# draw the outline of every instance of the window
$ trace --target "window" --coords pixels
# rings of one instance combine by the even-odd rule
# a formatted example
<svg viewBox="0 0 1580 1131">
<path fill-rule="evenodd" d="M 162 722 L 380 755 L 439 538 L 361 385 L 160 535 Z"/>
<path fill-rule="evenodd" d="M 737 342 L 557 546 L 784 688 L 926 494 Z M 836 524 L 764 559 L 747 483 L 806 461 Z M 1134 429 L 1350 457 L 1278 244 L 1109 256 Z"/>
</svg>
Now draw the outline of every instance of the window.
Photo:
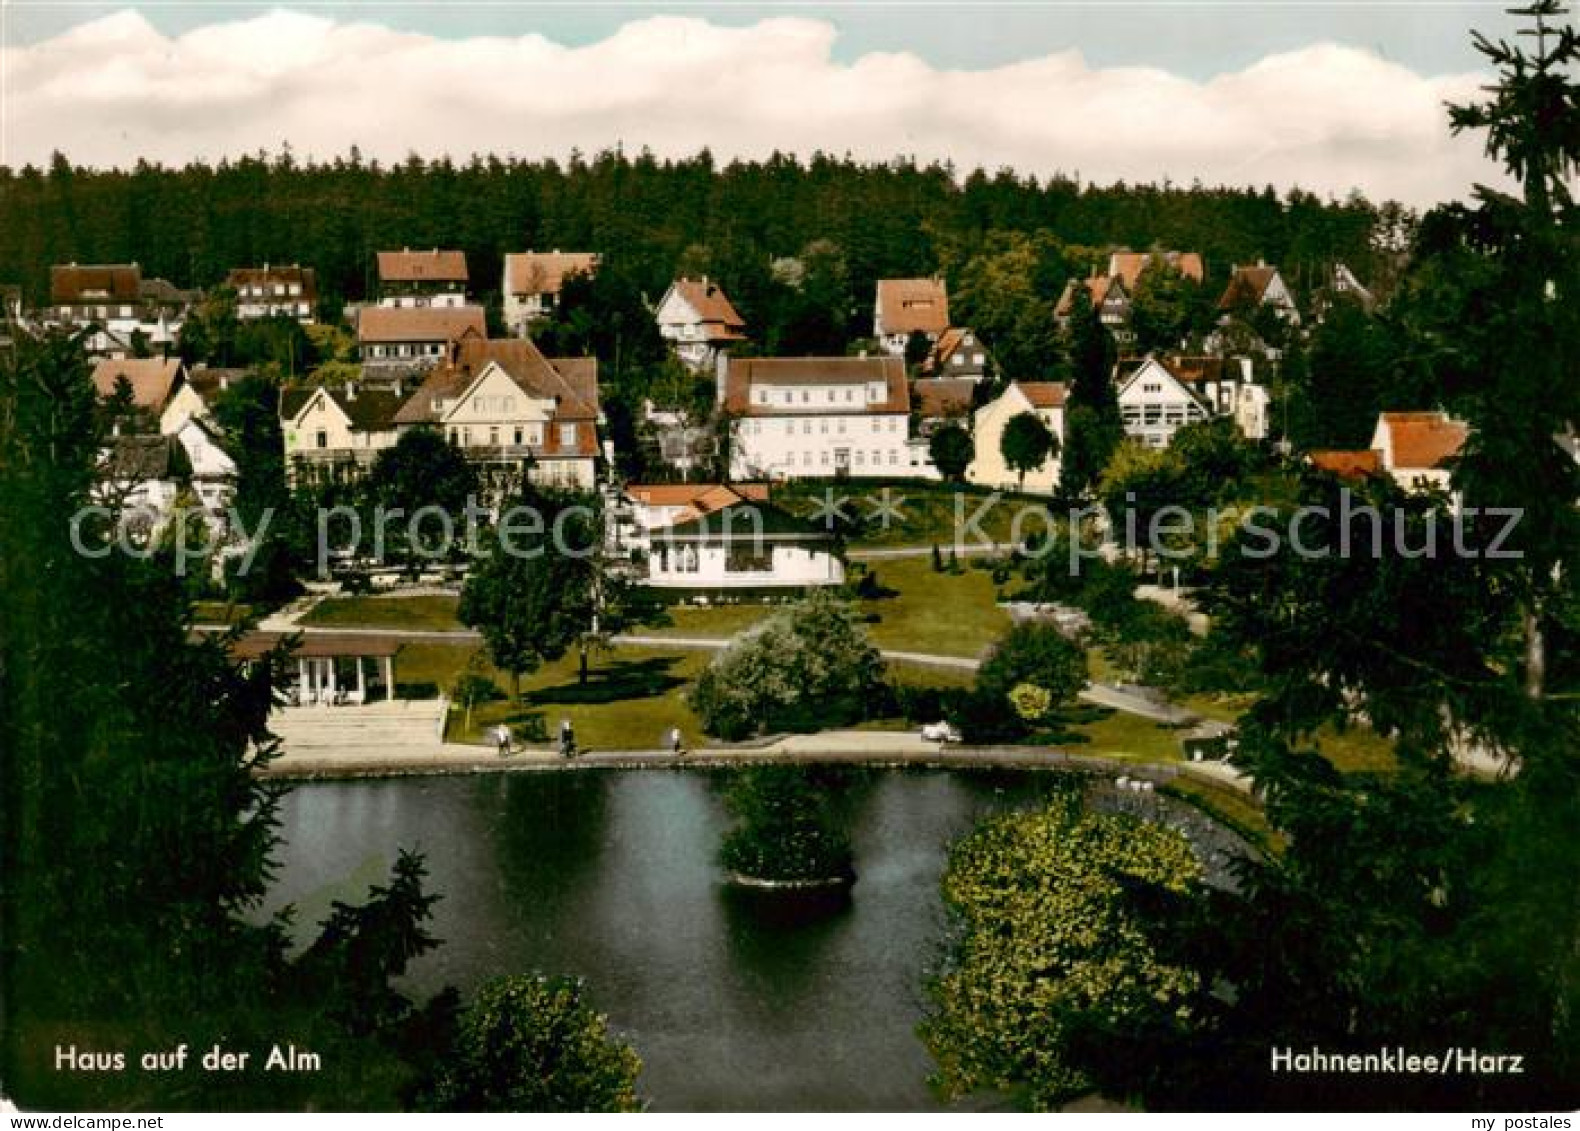
<svg viewBox="0 0 1580 1131">
<path fill-rule="evenodd" d="M 499 444 L 499 428 L 492 425 L 489 429 L 489 445 L 497 447 Z"/>
<path fill-rule="evenodd" d="M 522 445 L 524 441 L 523 436 L 523 429 L 518 425 L 514 430 L 514 444 L 518 446 Z"/>
<path fill-rule="evenodd" d="M 758 390 L 757 400 L 759 404 L 768 404 L 769 400 L 769 392 L 765 389 Z"/>
<path fill-rule="evenodd" d="M 576 425 L 572 424 L 565 424 L 560 426 L 560 446 L 564 448 L 571 448 L 576 446 L 577 440 L 577 432 Z"/>
<path fill-rule="evenodd" d="M 812 431 L 812 421 L 809 419 L 803 421 L 803 426 L 802 428 L 803 434 L 810 435 Z"/>
<path fill-rule="evenodd" d="M 820 464 L 824 466 L 828 465 L 830 458 L 830 453 L 825 449 L 820 452 Z"/>
<path fill-rule="evenodd" d="M 859 449 L 854 452 L 854 461 L 856 466 L 862 466 L 864 463 L 864 452 Z"/>
<path fill-rule="evenodd" d="M 318 430 L 316 434 L 316 447 L 320 449 L 326 449 L 328 446 L 327 439 L 328 439 L 326 430 Z"/>
<path fill-rule="evenodd" d="M 471 435 L 470 428 L 466 427 L 462 427 L 461 432 L 461 440 L 462 446 L 471 446 Z"/>
<path fill-rule="evenodd" d="M 854 401 L 854 390 L 849 388 L 845 389 L 845 399 L 847 403 Z"/>
<path fill-rule="evenodd" d="M 827 418 L 820 421 L 820 430 L 821 434 L 827 434 L 829 430 Z"/>
<path fill-rule="evenodd" d="M 898 464 L 898 452 L 892 449 L 889 454 L 889 462 L 892 467 Z"/>
<path fill-rule="evenodd" d="M 810 399 L 810 390 L 804 390 L 802 392 L 802 403 L 809 403 Z"/>
</svg>

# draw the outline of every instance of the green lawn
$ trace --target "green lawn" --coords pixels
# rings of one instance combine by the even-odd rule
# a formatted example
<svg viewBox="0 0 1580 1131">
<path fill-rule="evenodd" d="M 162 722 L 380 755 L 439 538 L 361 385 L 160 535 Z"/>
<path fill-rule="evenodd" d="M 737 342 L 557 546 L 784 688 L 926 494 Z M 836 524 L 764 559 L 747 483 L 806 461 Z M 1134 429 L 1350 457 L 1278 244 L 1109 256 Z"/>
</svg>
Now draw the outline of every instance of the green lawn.
<svg viewBox="0 0 1580 1131">
<path fill-rule="evenodd" d="M 239 603 L 235 604 L 217 600 L 202 600 L 193 602 L 192 611 L 193 623 L 200 625 L 232 625 L 244 623 L 253 617 L 255 611 L 251 605 Z"/>
<path fill-rule="evenodd" d="M 456 618 L 457 598 L 449 596 L 424 596 L 399 597 L 381 596 L 331 597 L 321 601 L 301 619 L 301 624 L 328 627 L 369 627 L 417 630 L 456 630 L 463 627 Z"/>
<path fill-rule="evenodd" d="M 964 567 L 957 574 L 934 572 L 928 556 L 863 563 L 875 573 L 881 588 L 894 594 L 860 602 L 862 613 L 878 618 L 867 626 L 873 642 L 882 649 L 975 658 L 1010 627 L 1010 617 L 997 606 L 997 590 L 988 571 Z M 633 628 L 635 634 L 688 637 L 730 637 L 783 607 L 757 602 L 732 605 L 678 606 L 670 609 L 671 625 Z"/>
<path fill-rule="evenodd" d="M 879 561 L 871 564 L 881 587 L 897 594 L 861 603 L 864 611 L 880 618 L 868 627 L 872 639 L 881 649 L 975 658 L 1010 628 L 1009 615 L 997 606 L 997 591 L 989 571 L 962 567 L 960 574 L 934 572 L 929 557 Z"/>
<path fill-rule="evenodd" d="M 1086 738 L 1086 742 L 1067 742 L 1062 745 L 1072 753 L 1131 758 L 1148 761 L 1177 761 L 1183 757 L 1179 731 L 1139 716 L 1099 709 L 1090 721 L 1075 723 L 1066 729 Z"/>
<path fill-rule="evenodd" d="M 522 679 L 525 702 L 516 705 L 504 700 L 481 704 L 473 711 L 470 729 L 463 727 L 459 711 L 452 715 L 450 741 L 479 741 L 485 729 L 503 722 L 517 727 L 537 718 L 550 739 L 557 735 L 561 719 L 570 719 L 582 749 L 659 748 L 671 727 L 679 726 L 688 745 L 704 742 L 701 727 L 683 696 L 709 658 L 708 654 L 694 650 L 623 647 L 596 657 L 586 685 L 577 683 L 577 658 L 571 654 Z M 503 691 L 509 691 L 509 678 L 491 674 Z"/>
</svg>

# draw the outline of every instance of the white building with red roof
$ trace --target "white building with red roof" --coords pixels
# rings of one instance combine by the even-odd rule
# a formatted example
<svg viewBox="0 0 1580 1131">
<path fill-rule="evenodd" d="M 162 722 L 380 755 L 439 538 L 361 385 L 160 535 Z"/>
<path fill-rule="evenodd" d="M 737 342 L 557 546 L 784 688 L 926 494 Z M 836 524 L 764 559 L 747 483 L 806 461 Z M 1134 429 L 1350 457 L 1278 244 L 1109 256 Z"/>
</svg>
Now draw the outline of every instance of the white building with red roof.
<svg viewBox="0 0 1580 1131">
<path fill-rule="evenodd" d="M 427 426 L 439 429 L 475 463 L 506 471 L 519 470 L 533 483 L 590 490 L 596 486 L 600 416 L 597 363 L 593 358 L 547 359 L 529 339 L 467 339 L 455 344 L 444 363 L 434 370 L 394 417 L 398 430 Z"/>
<path fill-rule="evenodd" d="M 975 411 L 972 430 L 975 448 L 972 462 L 966 469 L 966 482 L 998 490 L 1019 490 L 1035 494 L 1053 494 L 1059 485 L 1062 467 L 1062 451 L 1066 435 L 1065 422 L 1066 385 L 1061 382 L 1013 382 L 996 398 Z M 1037 417 L 1057 441 L 1055 450 L 1040 467 L 1024 474 L 1009 466 L 1002 452 L 1003 432 L 1013 418 L 1029 413 Z"/>
<path fill-rule="evenodd" d="M 730 462 L 732 479 L 777 479 L 845 476 L 870 478 L 932 476 L 932 467 L 914 467 L 909 435 L 911 402 L 903 360 L 894 357 L 732 358 L 719 377 L 723 411 L 732 419 Z"/>
<path fill-rule="evenodd" d="M 705 276 L 700 279 L 683 278 L 674 280 L 654 310 L 661 336 L 671 343 L 679 359 L 695 372 L 702 372 L 714 366 L 718 358 L 730 345 L 746 339 L 746 323 L 718 284 Z"/>
<path fill-rule="evenodd" d="M 400 251 L 382 251 L 377 253 L 377 265 L 380 305 L 391 307 L 453 307 L 467 304 L 469 274 L 464 253 L 458 250 L 433 249 L 413 251 L 408 248 Z"/>
<path fill-rule="evenodd" d="M 877 282 L 874 311 L 873 336 L 890 356 L 903 357 L 912 334 L 920 333 L 934 344 L 950 327 L 947 286 L 941 277 L 903 279 L 881 279 Z"/>
<path fill-rule="evenodd" d="M 564 252 L 557 249 L 549 252 L 528 251 L 505 255 L 501 290 L 503 319 L 510 333 L 526 337 L 532 324 L 551 315 L 557 307 L 565 281 L 574 276 L 593 276 L 601 258 L 594 252 Z"/>
<path fill-rule="evenodd" d="M 1371 443 L 1371 450 L 1377 452 L 1382 468 L 1405 490 L 1429 489 L 1449 490 L 1452 462 L 1459 454 L 1469 435 L 1468 426 L 1440 411 L 1386 412 L 1380 414 Z"/>
</svg>

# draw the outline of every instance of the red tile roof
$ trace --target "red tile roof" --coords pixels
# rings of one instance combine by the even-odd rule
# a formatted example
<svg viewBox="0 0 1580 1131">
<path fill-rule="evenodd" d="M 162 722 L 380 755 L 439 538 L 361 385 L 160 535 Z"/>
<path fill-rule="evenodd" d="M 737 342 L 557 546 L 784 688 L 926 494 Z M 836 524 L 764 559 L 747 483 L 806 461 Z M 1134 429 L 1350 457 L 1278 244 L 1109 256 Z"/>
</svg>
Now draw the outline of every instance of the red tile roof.
<svg viewBox="0 0 1580 1131">
<path fill-rule="evenodd" d="M 446 362 L 435 369 L 394 417 L 399 424 L 437 423 L 445 415 L 436 402 L 460 396 L 491 363 L 498 365 L 530 397 L 555 401 L 554 414 L 543 445 L 544 454 L 568 454 L 597 455 L 596 423 L 600 410 L 596 358 L 547 359 L 529 339 L 468 339 L 454 345 Z M 558 425 L 577 424 L 577 442 L 573 449 L 559 447 Z"/>
<path fill-rule="evenodd" d="M 486 336 L 486 319 L 483 306 L 465 305 L 457 307 L 401 307 L 367 306 L 362 308 L 357 318 L 358 341 L 365 343 L 454 342 L 469 332 L 479 336 Z"/>
<path fill-rule="evenodd" d="M 179 359 L 158 359 L 101 360 L 95 366 L 91 377 L 99 397 L 107 399 L 114 395 L 120 379 L 124 377 L 130 386 L 133 402 L 137 407 L 156 412 L 161 411 L 175 391 L 180 379 L 181 363 Z"/>
<path fill-rule="evenodd" d="M 1381 453 L 1374 450 L 1313 450 L 1307 457 L 1312 466 L 1341 478 L 1350 479 L 1362 479 L 1380 471 L 1382 466 Z"/>
<path fill-rule="evenodd" d="M 1226 310 L 1260 304 L 1270 284 L 1277 273 L 1277 268 L 1269 265 L 1236 267 L 1219 302 L 1219 308 Z"/>
<path fill-rule="evenodd" d="M 882 335 L 896 335 L 917 332 L 932 335 L 942 334 L 950 325 L 947 291 L 943 278 L 882 279 L 877 282 L 877 326 Z"/>
<path fill-rule="evenodd" d="M 1388 429 L 1392 443 L 1391 469 L 1428 470 L 1441 468 L 1460 452 L 1468 436 L 1467 425 L 1451 419 L 1443 412 L 1384 412 L 1380 417 L 1379 426 Z"/>
<path fill-rule="evenodd" d="M 428 282 L 465 284 L 468 280 L 468 271 L 464 253 L 457 250 L 407 251 L 382 251 L 377 254 L 379 280 L 384 283 L 405 283 Z"/>
<path fill-rule="evenodd" d="M 597 268 L 600 258 L 596 252 L 528 252 L 505 255 L 505 291 L 511 295 L 557 294 L 561 291 L 565 278 L 573 274 L 592 274 Z"/>
<path fill-rule="evenodd" d="M 1034 407 L 1041 409 L 1057 408 L 1064 405 L 1067 394 L 1067 385 L 1062 382 L 1016 382 L 1015 386 Z"/>
<path fill-rule="evenodd" d="M 745 322 L 718 284 L 707 279 L 682 278 L 674 281 L 672 288 L 696 313 L 700 321 L 710 328 L 707 334 L 708 340 L 738 340 L 744 337 Z"/>
<path fill-rule="evenodd" d="M 732 360 L 726 376 L 725 409 L 732 415 L 759 416 L 860 413 L 873 414 L 908 413 L 910 409 L 909 391 L 903 359 L 888 357 L 836 358 L 749 358 Z M 886 397 L 878 402 L 822 404 L 758 404 L 753 402 L 751 391 L 754 385 L 833 386 L 863 384 L 882 381 L 886 387 Z"/>
<path fill-rule="evenodd" d="M 1094 275 L 1082 281 L 1072 280 L 1068 281 L 1055 306 L 1055 316 L 1059 318 L 1067 317 L 1073 305 L 1076 286 L 1084 283 L 1094 307 L 1100 306 L 1109 296 L 1114 287 L 1118 286 L 1123 296 L 1126 292 L 1124 282 L 1116 276 Z"/>
<path fill-rule="evenodd" d="M 1201 254 L 1194 252 L 1164 251 L 1142 252 L 1118 251 L 1111 254 L 1108 267 L 1107 276 L 1120 278 L 1127 291 L 1133 293 L 1142 273 L 1150 262 L 1158 260 L 1173 268 L 1185 277 L 1199 283 L 1204 280 L 1204 268 Z"/>
</svg>

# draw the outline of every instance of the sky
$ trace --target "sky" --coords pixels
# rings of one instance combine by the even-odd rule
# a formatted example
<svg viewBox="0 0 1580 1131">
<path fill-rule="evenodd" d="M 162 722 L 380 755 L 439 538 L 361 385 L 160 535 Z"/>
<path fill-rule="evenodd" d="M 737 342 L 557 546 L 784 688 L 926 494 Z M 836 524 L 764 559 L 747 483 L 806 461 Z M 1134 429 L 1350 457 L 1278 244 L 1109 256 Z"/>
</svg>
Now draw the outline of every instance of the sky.
<svg viewBox="0 0 1580 1131">
<path fill-rule="evenodd" d="M 0 164 L 44 163 L 58 149 L 79 164 L 127 166 L 140 158 L 173 163 L 289 147 L 299 158 L 341 155 L 353 145 L 383 160 L 480 152 L 557 157 L 615 146 L 681 157 L 707 145 L 720 158 L 825 150 L 879 161 L 898 156 L 1108 183 L 1117 180 L 1294 187 L 1340 197 L 1353 190 L 1418 206 L 1465 196 L 1473 182 L 1498 179 L 1475 138 L 1449 138 L 1443 102 L 1471 98 L 1487 78 L 1468 31 L 1509 32 L 1501 6 L 1460 0 L 1191 0 L 1002 0 L 992 3 L 897 0 L 810 5 L 540 2 L 250 4 L 169 0 L 129 5 L 0 0 Z"/>
</svg>

